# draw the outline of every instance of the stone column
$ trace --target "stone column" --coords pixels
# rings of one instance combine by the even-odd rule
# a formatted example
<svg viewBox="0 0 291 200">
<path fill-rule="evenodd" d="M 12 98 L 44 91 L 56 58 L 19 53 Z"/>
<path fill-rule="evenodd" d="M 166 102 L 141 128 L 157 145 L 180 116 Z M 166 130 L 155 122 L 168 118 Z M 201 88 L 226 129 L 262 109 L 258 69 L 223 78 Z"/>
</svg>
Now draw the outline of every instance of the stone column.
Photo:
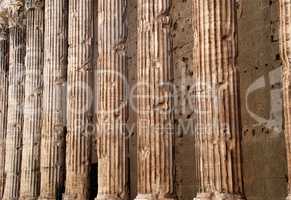
<svg viewBox="0 0 291 200">
<path fill-rule="evenodd" d="M 98 0 L 98 56 L 96 85 L 97 89 L 96 94 L 98 95 L 96 99 L 98 105 L 96 110 L 98 122 L 97 129 L 98 174 L 98 195 L 96 199 L 101 200 L 124 200 L 128 199 L 128 164 L 126 134 L 127 111 L 126 80 L 126 69 L 127 69 L 125 44 L 127 35 L 126 30 L 126 0 Z"/>
<path fill-rule="evenodd" d="M 150 200 L 157 199 L 162 200 L 175 198 L 174 191 L 174 162 L 173 158 L 174 134 L 172 86 L 173 77 L 172 48 L 170 30 L 171 20 L 169 14 L 171 0 L 138 0 L 138 57 L 138 67 L 137 71 L 138 83 L 137 92 L 138 96 L 137 100 L 138 124 L 137 130 L 138 160 L 138 195 L 136 199 L 141 200 Z"/>
<path fill-rule="evenodd" d="M 5 153 L 7 122 L 7 109 L 8 103 L 7 105 L 8 97 L 8 79 L 9 57 L 9 49 L 8 47 L 9 43 L 8 34 L 8 30 L 7 13 L 4 11 L 0 11 L 0 81 L 1 85 L 0 92 L 0 199 L 2 199 L 4 189 L 5 181 Z"/>
<path fill-rule="evenodd" d="M 196 157 L 198 165 L 200 182 L 200 190 L 195 200 L 217 200 L 221 199 L 234 200 L 243 199 L 242 171 L 241 164 L 241 149 L 240 151 L 241 133 L 239 95 L 239 77 L 236 60 L 237 58 L 237 49 L 236 9 L 235 0 L 214 0 L 210 1 L 200 0 L 193 0 L 194 52 L 194 79 L 196 82 L 195 89 L 196 125 L 195 135 Z"/>
<path fill-rule="evenodd" d="M 65 200 L 72 200 L 89 199 L 89 190 L 88 192 L 89 184 L 90 160 L 91 144 L 90 135 L 88 132 L 87 127 L 92 124 L 92 115 L 91 108 L 93 101 L 92 83 L 93 75 L 92 63 L 93 37 L 93 0 L 69 0 L 69 5 L 68 46 L 68 69 L 67 118 L 66 154 L 66 185 Z"/>
<path fill-rule="evenodd" d="M 25 26 L 23 23 L 24 19 L 23 6 L 23 2 L 20 0 L 15 0 L 13 6 L 9 6 L 9 77 L 9 83 L 8 96 L 9 104 L 8 109 L 7 126 L 6 149 L 6 158 L 5 167 L 6 176 L 5 187 L 4 191 L 3 200 L 15 200 L 19 198 L 20 183 L 21 171 L 22 149 L 22 141 L 23 119 L 24 90 L 25 64 L 24 66 L 25 58 Z"/>
<path fill-rule="evenodd" d="M 280 16 L 280 46 L 281 56 L 283 63 L 283 96 L 284 112 L 284 116 L 285 140 L 287 152 L 288 174 L 288 195 L 287 200 L 291 200 L 291 115 L 290 105 L 291 101 L 290 91 L 291 81 L 290 73 L 291 51 L 291 42 L 290 38 L 291 32 L 291 26 L 290 22 L 291 18 L 291 0 L 279 0 Z"/>
<path fill-rule="evenodd" d="M 44 51 L 44 77 L 43 100 L 43 116 L 41 143 L 41 179 L 40 200 L 50 200 L 61 199 L 61 195 L 64 190 L 65 166 L 65 144 L 66 122 L 66 94 L 67 60 L 67 33 L 68 5 L 67 0 L 50 0 L 45 2 L 45 14 Z"/>
<path fill-rule="evenodd" d="M 42 123 L 41 123 L 43 88 L 43 33 L 44 13 L 43 6 L 44 2 L 41 0 L 26 0 L 26 48 L 25 77 L 25 91 L 24 114 L 23 137 L 22 165 L 21 170 L 20 200 L 35 200 L 38 198 L 40 191 L 40 140 Z"/>
</svg>

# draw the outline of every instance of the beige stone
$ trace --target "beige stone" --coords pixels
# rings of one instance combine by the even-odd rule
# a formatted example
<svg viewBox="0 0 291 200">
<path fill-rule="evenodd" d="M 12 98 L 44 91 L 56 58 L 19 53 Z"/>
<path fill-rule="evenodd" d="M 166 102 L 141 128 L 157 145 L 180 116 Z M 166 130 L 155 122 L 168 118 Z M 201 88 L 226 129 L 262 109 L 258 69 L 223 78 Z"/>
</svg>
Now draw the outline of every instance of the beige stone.
<svg viewBox="0 0 291 200">
<path fill-rule="evenodd" d="M 69 200 L 89 199 L 89 181 L 91 146 L 91 136 L 87 129 L 92 123 L 92 117 L 91 106 L 93 102 L 91 87 L 92 89 L 93 70 L 92 65 L 93 33 L 93 0 L 69 0 L 68 29 L 68 74 L 67 111 L 67 124 L 66 147 L 66 172 L 65 195 L 64 199 Z"/>
<path fill-rule="evenodd" d="M 174 190 L 174 168 L 173 151 L 174 139 L 173 108 L 172 89 L 171 85 L 173 78 L 173 69 L 171 52 L 172 48 L 170 29 L 171 20 L 169 13 L 171 5 L 169 0 L 161 1 L 150 0 L 146 1 L 138 1 L 138 22 L 137 32 L 138 41 L 137 58 L 137 79 L 138 83 L 137 96 L 137 163 L 138 171 L 137 176 L 138 184 L 137 189 L 138 195 L 136 199 L 145 199 L 149 200 L 158 199 L 172 199 L 175 197 Z"/>
<path fill-rule="evenodd" d="M 25 78 L 25 93 L 24 114 L 23 137 L 22 163 L 21 172 L 20 197 L 21 200 L 35 200 L 38 198 L 40 191 L 40 146 L 41 138 L 42 116 L 43 80 L 43 37 L 44 27 L 43 29 L 44 16 L 43 1 L 35 0 L 30 1 L 26 0 L 26 47 Z"/>
<path fill-rule="evenodd" d="M 45 47 L 44 52 L 44 75 L 43 98 L 43 117 L 41 140 L 41 175 L 40 198 L 42 200 L 47 200 L 60 199 L 64 189 L 65 169 L 65 145 L 66 123 L 66 94 L 67 62 L 67 25 L 68 19 L 67 0 L 52 0 L 48 1 L 45 1 L 45 22 L 44 43 Z"/>
<path fill-rule="evenodd" d="M 198 109 L 195 112 L 195 152 L 196 163 L 199 173 L 199 193 L 195 199 L 199 200 L 206 199 L 210 200 L 223 199 L 241 199 L 243 194 L 240 141 L 241 143 L 241 130 L 239 97 L 239 85 L 237 65 L 237 55 L 236 36 L 237 38 L 235 1 L 231 0 L 225 0 L 221 1 L 217 0 L 212 1 L 194 0 L 193 5 L 194 49 L 194 61 L 193 70 L 196 83 L 195 88 L 195 107 Z"/>
<path fill-rule="evenodd" d="M 8 92 L 8 84 L 9 62 L 8 57 L 9 51 L 8 47 L 9 43 L 8 38 L 9 37 L 8 32 L 8 23 L 5 10 L 0 15 L 0 81 L 1 85 L 0 94 L 0 198 L 1 200 L 3 194 L 5 182 L 5 152 L 6 138 L 7 124 Z"/>
<path fill-rule="evenodd" d="M 15 200 L 19 198 L 21 172 L 22 150 L 22 141 L 23 119 L 24 94 L 25 60 L 25 29 L 23 11 L 23 1 L 15 1 L 15 4 L 10 5 L 8 9 L 9 15 L 9 82 L 8 97 L 9 101 L 7 123 L 6 151 L 5 152 L 6 159 L 5 166 L 5 170 L 6 176 L 3 200 Z"/>
<path fill-rule="evenodd" d="M 126 94 L 127 68 L 125 44 L 127 38 L 126 15 L 126 6 L 127 0 L 98 0 L 98 32 L 97 36 L 98 44 L 98 52 L 97 69 L 95 81 L 97 106 L 96 112 L 98 121 L 97 128 L 97 140 L 98 174 L 98 194 L 96 199 L 101 200 L 128 200 L 128 156 L 126 124 L 127 122 L 127 98 Z"/>
</svg>

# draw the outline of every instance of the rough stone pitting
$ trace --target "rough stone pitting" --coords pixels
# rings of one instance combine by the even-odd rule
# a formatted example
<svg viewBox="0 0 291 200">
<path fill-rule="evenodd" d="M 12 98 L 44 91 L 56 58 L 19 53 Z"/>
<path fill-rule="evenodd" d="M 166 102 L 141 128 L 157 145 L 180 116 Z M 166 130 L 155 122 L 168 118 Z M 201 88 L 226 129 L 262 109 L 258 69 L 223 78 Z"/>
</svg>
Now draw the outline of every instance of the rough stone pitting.
<svg viewBox="0 0 291 200">
<path fill-rule="evenodd" d="M 98 0 L 98 32 L 97 36 L 98 42 L 97 75 L 95 79 L 97 97 L 94 99 L 101 99 L 97 102 L 97 110 L 96 110 L 98 121 L 96 133 L 97 135 L 98 180 L 98 194 L 96 199 L 113 199 L 128 200 L 128 161 L 127 134 L 126 130 L 127 116 L 126 77 L 127 68 L 125 42 L 127 38 L 126 15 L 126 8 L 127 0 Z"/>
<path fill-rule="evenodd" d="M 25 58 L 25 31 L 24 27 L 16 24 L 9 27 L 9 71 L 9 80 L 8 97 L 9 101 L 7 121 L 7 129 L 6 146 L 5 157 L 10 159 L 6 159 L 5 166 L 6 177 L 5 184 L 4 194 L 2 200 L 18 199 L 19 197 L 21 169 L 22 153 L 22 141 L 23 119 L 24 91 Z M 19 8 L 19 13 L 21 13 L 23 9 Z M 9 17 L 9 24 L 11 25 L 10 20 L 14 20 Z"/>
<path fill-rule="evenodd" d="M 93 0 L 69 0 L 68 29 L 68 72 L 67 113 L 67 124 L 66 147 L 66 178 L 65 199 L 76 200 L 89 198 L 89 180 L 91 148 L 91 136 L 86 127 L 92 124 L 92 113 L 91 109 L 92 101 L 92 96 L 91 92 L 93 76 L 92 60 L 93 38 Z"/>
<path fill-rule="evenodd" d="M 44 75 L 43 98 L 43 118 L 41 138 L 41 175 L 40 198 L 42 200 L 48 200 L 59 199 L 64 190 L 65 168 L 65 145 L 66 123 L 66 89 L 65 87 L 67 75 L 67 35 L 68 5 L 67 0 L 51 0 L 49 1 L 45 1 L 45 13 L 44 52 Z"/>
<path fill-rule="evenodd" d="M 9 43 L 8 38 L 8 25 L 6 20 L 6 23 L 1 22 L 0 29 L 1 36 L 0 41 L 0 81 L 1 85 L 0 92 L 0 199 L 2 199 L 5 183 L 5 147 L 6 143 L 7 123 L 7 119 L 8 97 L 8 76 L 9 70 L 8 72 L 9 64 L 9 51 L 8 47 Z"/>
<path fill-rule="evenodd" d="M 22 163 L 21 172 L 20 199 L 25 200 L 37 199 L 40 192 L 40 150 L 42 119 L 42 102 L 43 94 L 42 96 L 43 86 L 43 50 L 44 46 L 43 42 L 44 26 L 44 11 L 42 7 L 38 9 L 28 9 L 26 13 L 26 43 L 25 84 L 25 99 L 24 114 L 23 137 Z M 37 0 L 27 0 L 26 3 L 30 2 L 34 2 Z"/>
<path fill-rule="evenodd" d="M 211 1 L 193 0 L 193 5 L 194 47 L 194 78 L 197 82 L 195 94 L 196 98 L 195 105 L 198 111 L 196 112 L 195 152 L 196 162 L 199 174 L 200 193 L 221 194 L 226 193 L 231 195 L 243 193 L 240 141 L 241 143 L 241 133 L 239 95 L 238 74 L 236 62 L 237 55 L 236 36 L 237 32 L 236 27 L 236 16 L 235 1 L 231 0 L 217 0 Z M 201 197 L 199 193 L 197 199 L 206 199 L 209 197 Z"/>
<path fill-rule="evenodd" d="M 140 86 L 137 91 L 138 96 L 137 101 L 137 165 L 138 169 L 137 182 L 137 199 L 171 199 L 175 197 L 174 190 L 174 160 L 173 153 L 174 137 L 173 109 L 172 92 L 171 88 L 163 87 L 161 83 L 171 84 L 173 79 L 172 49 L 170 27 L 170 19 L 169 12 L 171 5 L 169 0 L 162 1 L 158 0 L 150 0 L 146 1 L 138 1 L 138 28 L 137 73 L 137 81 Z M 146 194 L 146 198 L 142 197 Z"/>
</svg>

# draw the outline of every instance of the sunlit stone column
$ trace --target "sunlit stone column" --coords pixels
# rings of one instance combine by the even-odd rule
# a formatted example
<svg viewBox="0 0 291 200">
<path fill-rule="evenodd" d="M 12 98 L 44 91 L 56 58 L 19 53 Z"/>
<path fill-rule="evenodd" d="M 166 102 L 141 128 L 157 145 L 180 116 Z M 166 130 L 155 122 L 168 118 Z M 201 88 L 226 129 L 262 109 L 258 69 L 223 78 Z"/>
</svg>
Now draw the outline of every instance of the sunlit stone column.
<svg viewBox="0 0 291 200">
<path fill-rule="evenodd" d="M 126 138 L 127 107 L 126 86 L 126 69 L 127 69 L 125 44 L 127 35 L 126 30 L 126 6 L 127 0 L 98 0 L 98 65 L 97 76 L 95 84 L 97 89 L 96 94 L 98 95 L 96 99 L 97 103 L 97 117 L 98 121 L 97 130 L 98 173 L 98 195 L 96 199 L 101 200 L 124 200 L 128 199 L 128 185 L 127 178 L 128 174 Z"/>
<path fill-rule="evenodd" d="M 44 12 L 43 8 L 44 0 L 26 0 L 26 56 L 25 69 L 26 73 L 25 80 L 25 95 L 24 114 L 23 137 L 23 146 L 21 174 L 20 197 L 21 200 L 35 200 L 38 198 L 40 191 L 40 140 L 42 122 L 41 124 L 43 88 L 43 34 Z"/>
<path fill-rule="evenodd" d="M 7 13 L 4 11 L 0 11 L 0 81 L 1 85 L 0 92 L 0 199 L 2 199 L 4 189 L 5 181 L 5 153 L 7 122 L 7 106 L 8 106 L 7 102 L 8 98 L 8 79 L 9 57 L 9 51 L 8 47 L 9 43 L 8 34 L 8 24 Z"/>
<path fill-rule="evenodd" d="M 24 66 L 25 58 L 25 31 L 23 5 L 23 1 L 19 0 L 14 0 L 13 5 L 9 5 L 9 78 L 8 101 L 9 101 L 7 123 L 6 152 L 6 160 L 5 165 L 6 179 L 3 200 L 15 200 L 19 198 L 22 152 L 22 141 L 23 119 L 24 90 L 25 64 Z"/>
<path fill-rule="evenodd" d="M 91 108 L 93 101 L 92 81 L 93 75 L 92 63 L 93 43 L 93 0 L 69 0 L 68 39 L 68 69 L 67 118 L 66 154 L 66 183 L 65 200 L 84 200 L 89 198 L 89 181 L 91 142 L 87 127 L 91 125 L 92 121 L 92 115 Z"/>
<path fill-rule="evenodd" d="M 175 198 L 174 191 L 174 162 L 173 158 L 174 132 L 173 112 L 172 85 L 173 77 L 172 48 L 170 30 L 170 26 L 171 20 L 169 14 L 171 0 L 138 0 L 138 48 L 137 52 L 138 58 L 138 83 L 137 92 L 138 96 L 137 100 L 138 124 L 137 130 L 138 144 L 137 157 L 138 155 L 138 195 L 135 199 L 142 200 L 150 200 L 157 199 L 162 200 Z"/>
<path fill-rule="evenodd" d="M 200 182 L 200 190 L 195 200 L 220 200 L 220 199 L 233 200 L 243 199 L 242 171 L 241 164 L 241 152 L 240 148 L 241 136 L 239 94 L 239 77 L 236 60 L 237 58 L 237 47 L 236 40 L 237 34 L 236 23 L 236 9 L 235 0 L 214 0 L 210 1 L 200 0 L 193 0 L 194 50 L 194 78 L 196 82 L 195 99 L 196 118 L 197 120 L 195 133 L 196 157 L 198 165 Z"/>
<path fill-rule="evenodd" d="M 50 0 L 45 2 L 45 14 L 44 51 L 44 77 L 43 100 L 43 112 L 42 116 L 43 120 L 42 126 L 41 145 L 41 179 L 40 200 L 50 200 L 61 199 L 61 195 L 64 191 L 65 161 L 65 153 L 66 111 L 66 94 L 67 60 L 67 33 L 68 5 L 67 0 Z"/>
<path fill-rule="evenodd" d="M 291 85 L 290 69 L 291 57 L 291 38 L 290 40 L 291 32 L 291 0 L 279 0 L 280 10 L 280 46 L 281 56 L 283 63 L 283 93 L 284 115 L 284 125 L 285 131 L 284 129 L 286 147 L 287 151 L 288 174 L 288 195 L 287 200 L 291 200 L 291 115 L 291 109 L 290 105 L 291 101 L 290 91 Z"/>
</svg>

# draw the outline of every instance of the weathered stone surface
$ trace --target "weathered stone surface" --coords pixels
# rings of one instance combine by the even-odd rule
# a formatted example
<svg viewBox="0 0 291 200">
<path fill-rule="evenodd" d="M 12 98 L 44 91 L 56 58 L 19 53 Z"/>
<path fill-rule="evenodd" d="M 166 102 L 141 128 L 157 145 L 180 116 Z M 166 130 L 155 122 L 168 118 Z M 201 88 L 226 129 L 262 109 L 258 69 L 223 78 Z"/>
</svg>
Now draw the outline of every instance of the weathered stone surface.
<svg viewBox="0 0 291 200">
<path fill-rule="evenodd" d="M 136 199 L 174 199 L 174 176 L 173 172 L 174 168 L 173 151 L 174 138 L 173 113 L 172 89 L 173 71 L 171 51 L 172 50 L 170 30 L 170 26 L 171 20 L 169 15 L 170 1 L 147 0 L 146 1 L 138 0 L 138 45 L 137 77 L 138 83 L 138 87 L 137 92 L 138 96 L 137 101 L 137 146 L 138 172 L 137 176 L 138 182 L 138 194 Z"/>
<path fill-rule="evenodd" d="M 44 43 L 45 47 L 44 52 L 44 75 L 43 98 L 43 118 L 41 138 L 41 175 L 40 198 L 44 200 L 60 199 L 64 189 L 65 169 L 65 143 L 66 121 L 66 86 L 65 88 L 67 73 L 67 32 L 68 4 L 66 0 L 52 0 L 48 1 L 45 1 L 45 22 Z"/>
<path fill-rule="evenodd" d="M 236 59 L 237 53 L 236 38 L 237 34 L 236 25 L 236 18 L 235 1 L 231 0 L 216 1 L 211 1 L 193 0 L 194 50 L 194 78 L 196 82 L 195 98 L 195 107 L 197 108 L 195 124 L 195 150 L 196 164 L 198 167 L 200 190 L 196 199 L 242 199 L 243 193 L 240 143 L 241 141 L 241 133 L 239 95 L 239 86 L 238 73 Z"/>
<path fill-rule="evenodd" d="M 99 0 L 98 3 L 98 49 L 97 72 L 95 82 L 97 90 L 96 92 L 97 110 L 96 110 L 98 122 L 97 127 L 97 140 L 98 174 L 98 194 L 96 199 L 105 200 L 124 200 L 128 199 L 128 154 L 126 129 L 127 117 L 127 98 L 126 94 L 127 68 L 125 44 L 127 38 L 126 21 L 126 6 L 127 0 Z"/>
<path fill-rule="evenodd" d="M 2 199 L 3 191 L 4 191 L 5 179 L 5 150 L 6 140 L 7 122 L 7 118 L 8 96 L 8 81 L 9 59 L 9 51 L 8 47 L 9 43 L 8 38 L 8 23 L 5 10 L 0 15 L 0 81 L 1 85 L 0 92 L 0 199 Z"/>
<path fill-rule="evenodd" d="M 91 107 L 93 99 L 92 98 L 92 85 L 93 71 L 92 67 L 93 33 L 93 0 L 69 0 L 68 31 L 68 72 L 67 115 L 66 157 L 66 178 L 65 199 L 70 200 L 88 199 L 89 191 L 88 192 L 89 184 L 90 161 L 91 151 L 91 137 L 88 133 L 87 127 L 92 124 L 92 116 Z"/>
<path fill-rule="evenodd" d="M 22 163 L 21 172 L 20 199 L 25 200 L 35 200 L 38 198 L 40 191 L 40 149 L 42 120 L 41 115 L 42 117 L 43 79 L 43 37 L 44 29 L 43 25 L 44 21 L 44 14 L 43 1 L 35 0 L 26 0 L 26 42 L 25 83 L 25 95 L 24 114 L 23 137 Z"/>
<path fill-rule="evenodd" d="M 290 104 L 291 100 L 290 91 L 290 87 L 291 79 L 290 75 L 291 49 L 291 42 L 290 38 L 291 30 L 290 22 L 291 18 L 291 0 L 279 0 L 280 14 L 280 46 L 281 56 L 283 63 L 283 94 L 284 114 L 285 140 L 287 152 L 288 175 L 288 195 L 287 199 L 290 199 L 291 193 L 291 118 L 290 113 L 291 115 Z"/>
<path fill-rule="evenodd" d="M 24 18 L 23 13 L 23 1 L 17 1 L 9 7 L 9 77 L 9 82 L 8 97 L 9 101 L 7 123 L 6 152 L 6 158 L 5 167 L 6 176 L 4 193 L 3 200 L 13 200 L 19 198 L 20 183 L 21 171 L 22 149 L 22 141 L 23 119 L 24 90 L 25 60 L 25 27 L 23 23 Z"/>
</svg>

